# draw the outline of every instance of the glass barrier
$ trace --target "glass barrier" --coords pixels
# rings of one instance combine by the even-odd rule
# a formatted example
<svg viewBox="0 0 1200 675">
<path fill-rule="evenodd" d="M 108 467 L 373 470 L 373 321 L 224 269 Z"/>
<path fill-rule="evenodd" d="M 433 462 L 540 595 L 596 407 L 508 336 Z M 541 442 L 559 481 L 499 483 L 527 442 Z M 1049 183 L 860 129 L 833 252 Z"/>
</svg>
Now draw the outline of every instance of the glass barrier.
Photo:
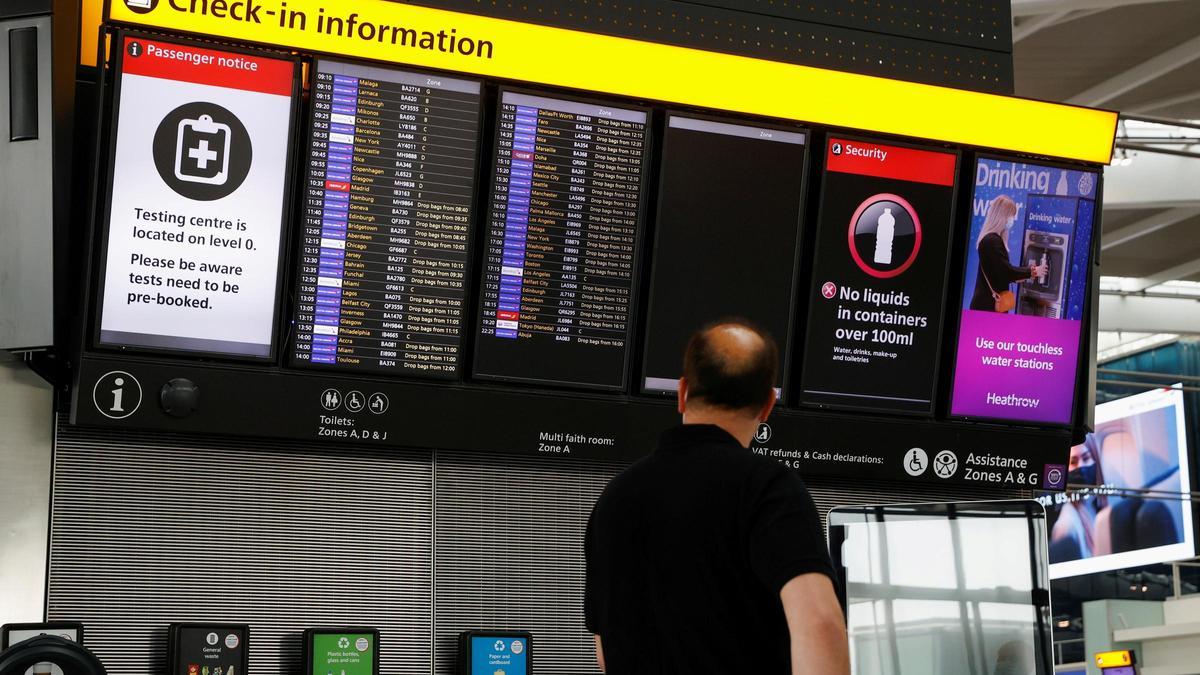
<svg viewBox="0 0 1200 675">
<path fill-rule="evenodd" d="M 1045 511 L 1032 500 L 946 504 L 892 505 L 836 508 L 829 514 L 830 542 L 835 564 L 843 575 L 842 590 L 847 612 L 853 670 L 856 675 L 900 675 L 919 672 L 931 675 L 1040 675 L 1052 672 Z"/>
</svg>

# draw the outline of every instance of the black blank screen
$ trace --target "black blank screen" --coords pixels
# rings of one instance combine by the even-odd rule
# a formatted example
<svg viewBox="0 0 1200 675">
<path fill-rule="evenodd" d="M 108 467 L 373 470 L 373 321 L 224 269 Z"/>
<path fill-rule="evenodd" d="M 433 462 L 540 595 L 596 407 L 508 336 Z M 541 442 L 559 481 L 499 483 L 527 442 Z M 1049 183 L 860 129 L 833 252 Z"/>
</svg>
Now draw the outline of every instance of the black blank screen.
<svg viewBox="0 0 1200 675">
<path fill-rule="evenodd" d="M 732 315 L 749 319 L 768 331 L 785 354 L 789 339 L 805 158 L 805 133 L 769 127 L 736 125 L 671 115 L 667 128 L 663 153 L 653 277 L 651 286 L 642 386 L 645 392 L 671 392 L 676 389 L 686 342 L 695 330 L 711 321 Z M 782 366 L 775 387 L 782 387 Z"/>
</svg>

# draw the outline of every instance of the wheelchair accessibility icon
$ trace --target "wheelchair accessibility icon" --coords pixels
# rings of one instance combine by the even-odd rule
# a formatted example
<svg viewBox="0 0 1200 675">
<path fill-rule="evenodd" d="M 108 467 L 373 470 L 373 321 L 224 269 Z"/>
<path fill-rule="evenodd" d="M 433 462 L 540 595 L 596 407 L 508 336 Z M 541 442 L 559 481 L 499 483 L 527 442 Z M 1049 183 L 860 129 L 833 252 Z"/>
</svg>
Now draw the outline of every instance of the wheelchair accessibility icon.
<svg viewBox="0 0 1200 675">
<path fill-rule="evenodd" d="M 920 448 L 912 448 L 904 455 L 903 465 L 906 472 L 911 476 L 921 476 L 928 468 L 929 462 L 927 452 Z"/>
</svg>

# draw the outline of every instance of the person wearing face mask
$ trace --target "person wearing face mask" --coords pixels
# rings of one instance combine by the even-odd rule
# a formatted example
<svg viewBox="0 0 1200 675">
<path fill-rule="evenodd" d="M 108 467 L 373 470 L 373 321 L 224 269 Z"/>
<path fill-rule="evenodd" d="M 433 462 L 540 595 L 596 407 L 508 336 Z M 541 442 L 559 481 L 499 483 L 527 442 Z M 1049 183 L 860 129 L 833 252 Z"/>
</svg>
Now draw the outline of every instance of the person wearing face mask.
<svg viewBox="0 0 1200 675">
<path fill-rule="evenodd" d="M 1098 546 L 1096 521 L 1099 514 L 1108 507 L 1108 496 L 1096 494 L 1068 503 L 1061 511 L 1051 530 L 1050 539 L 1051 563 L 1088 558 L 1106 551 L 1107 545 Z M 1098 486 L 1104 484 L 1099 461 L 1098 444 L 1094 435 L 1088 434 L 1084 444 L 1072 448 L 1069 461 L 1067 483 L 1073 486 Z"/>
<path fill-rule="evenodd" d="M 969 308 L 982 311 L 1008 311 L 1011 307 L 1004 308 L 1000 295 L 1009 292 L 1009 285 L 1035 277 L 1044 277 L 1048 270 L 1046 265 L 1013 266 L 1010 262 L 1009 232 L 1015 220 L 1018 209 L 1014 201 L 1006 195 L 999 195 L 990 202 L 980 234 L 977 241 L 978 267 L 975 289 Z"/>
</svg>

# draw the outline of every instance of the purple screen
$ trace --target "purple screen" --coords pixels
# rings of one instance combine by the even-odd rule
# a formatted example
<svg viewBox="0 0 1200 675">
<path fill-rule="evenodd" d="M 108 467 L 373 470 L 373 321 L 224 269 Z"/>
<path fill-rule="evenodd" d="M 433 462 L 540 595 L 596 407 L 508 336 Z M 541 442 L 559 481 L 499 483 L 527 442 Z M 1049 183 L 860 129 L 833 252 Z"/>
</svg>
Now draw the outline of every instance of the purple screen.
<svg viewBox="0 0 1200 675">
<path fill-rule="evenodd" d="M 976 167 L 951 409 L 952 415 L 1059 424 L 1069 423 L 1073 412 L 1082 320 L 1087 290 L 1097 176 L 1091 172 L 980 158 Z M 1011 293 L 1016 306 L 1004 312 L 996 311 L 995 294 Z M 1029 267 L 1037 267 L 1039 274 L 1031 279 Z"/>
</svg>

